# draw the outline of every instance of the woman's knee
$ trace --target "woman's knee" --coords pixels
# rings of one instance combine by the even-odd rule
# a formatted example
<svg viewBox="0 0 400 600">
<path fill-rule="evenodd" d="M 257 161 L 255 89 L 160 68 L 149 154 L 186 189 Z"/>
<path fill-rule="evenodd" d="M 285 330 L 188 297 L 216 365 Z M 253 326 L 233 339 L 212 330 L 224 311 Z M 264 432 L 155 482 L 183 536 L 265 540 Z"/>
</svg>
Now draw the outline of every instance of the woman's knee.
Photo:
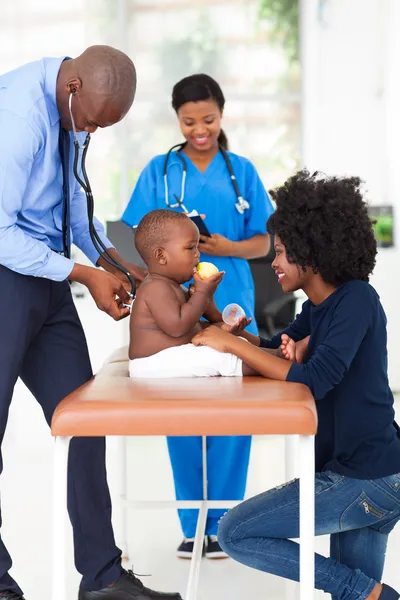
<svg viewBox="0 0 400 600">
<path fill-rule="evenodd" d="M 242 540 L 248 536 L 249 531 L 254 525 L 254 519 L 255 515 L 253 511 L 253 506 L 252 499 L 242 502 L 230 510 L 220 519 L 218 529 L 218 539 L 221 546 L 227 553 L 233 556 L 235 552 L 234 550 Z M 250 521 L 252 525 L 250 526 Z"/>
<path fill-rule="evenodd" d="M 232 544 L 234 539 L 234 535 L 240 522 L 237 517 L 237 511 L 235 507 L 226 513 L 220 520 L 218 526 L 218 540 L 220 545 L 227 554 L 230 554 L 232 549 Z"/>
</svg>

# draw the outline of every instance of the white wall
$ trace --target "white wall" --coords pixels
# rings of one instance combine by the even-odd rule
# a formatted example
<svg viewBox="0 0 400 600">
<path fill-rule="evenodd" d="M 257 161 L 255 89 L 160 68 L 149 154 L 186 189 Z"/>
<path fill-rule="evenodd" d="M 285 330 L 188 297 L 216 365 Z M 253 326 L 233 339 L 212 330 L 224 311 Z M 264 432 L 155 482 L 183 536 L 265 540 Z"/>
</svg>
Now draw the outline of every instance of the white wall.
<svg viewBox="0 0 400 600">
<path fill-rule="evenodd" d="M 359 175 L 365 180 L 371 205 L 392 204 L 397 215 L 396 229 L 397 247 L 390 249 L 380 249 L 376 267 L 371 283 L 377 288 L 388 317 L 388 341 L 391 386 L 395 390 L 400 391 L 400 353 L 397 343 L 397 335 L 400 325 L 400 285 L 398 276 L 400 260 L 400 224 L 399 220 L 400 198 L 396 174 L 400 172 L 400 60 L 400 2 L 396 0 L 327 0 L 321 13 L 315 39 L 317 59 L 309 63 L 315 78 L 313 88 L 316 95 L 314 123 L 304 135 L 311 135 L 307 147 L 311 146 L 310 161 L 306 166 L 330 173 Z"/>
</svg>

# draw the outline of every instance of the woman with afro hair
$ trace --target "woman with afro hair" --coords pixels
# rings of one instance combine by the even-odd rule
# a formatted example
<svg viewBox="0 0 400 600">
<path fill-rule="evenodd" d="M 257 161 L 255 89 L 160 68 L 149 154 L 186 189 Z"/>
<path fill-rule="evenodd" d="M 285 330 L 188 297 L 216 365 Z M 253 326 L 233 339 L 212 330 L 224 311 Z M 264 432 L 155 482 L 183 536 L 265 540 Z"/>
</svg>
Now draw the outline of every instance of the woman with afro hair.
<svg viewBox="0 0 400 600">
<path fill-rule="evenodd" d="M 267 378 L 302 383 L 308 386 L 315 397 L 319 423 L 316 438 L 315 535 L 331 534 L 330 557 L 315 555 L 315 586 L 338 600 L 394 600 L 400 597 L 394 589 L 381 582 L 388 536 L 400 518 L 400 445 L 399 428 L 394 419 L 393 398 L 388 382 L 387 371 L 386 317 L 377 293 L 368 282 L 374 267 L 377 249 L 367 205 L 363 198 L 360 179 L 355 177 L 327 177 L 302 170 L 271 194 L 278 209 L 268 220 L 268 231 L 275 236 L 275 258 L 272 265 L 284 292 L 303 290 L 308 298 L 294 322 L 283 332 L 268 341 L 242 331 L 249 343 L 216 327 L 206 328 L 194 338 L 193 343 L 208 345 L 220 351 L 233 353 Z M 227 513 L 220 521 L 218 537 L 221 546 L 233 558 L 251 567 L 294 580 L 299 581 L 299 546 L 291 539 L 299 537 L 299 486 L 296 480 L 245 501 Z"/>
</svg>

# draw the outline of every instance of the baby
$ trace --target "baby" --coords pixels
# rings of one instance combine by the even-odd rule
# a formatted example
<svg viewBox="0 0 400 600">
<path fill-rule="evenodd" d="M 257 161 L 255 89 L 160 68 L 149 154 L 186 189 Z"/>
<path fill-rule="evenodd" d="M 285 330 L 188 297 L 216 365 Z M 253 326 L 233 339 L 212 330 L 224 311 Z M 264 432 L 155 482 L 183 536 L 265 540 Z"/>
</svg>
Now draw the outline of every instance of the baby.
<svg viewBox="0 0 400 600">
<path fill-rule="evenodd" d="M 199 259 L 199 232 L 197 227 L 185 214 L 163 209 L 150 212 L 139 222 L 135 237 L 136 248 L 147 266 L 149 274 L 138 289 L 131 313 L 129 354 L 130 362 L 130 376 L 137 378 L 161 378 L 256 375 L 257 373 L 232 354 L 225 354 L 205 346 L 196 347 L 191 342 L 194 335 L 209 324 L 221 322 L 221 314 L 214 303 L 213 295 L 224 274 L 219 272 L 202 281 L 196 269 Z M 233 333 L 241 333 L 250 321 L 243 317 L 233 329 L 223 326 Z M 192 293 L 188 293 L 181 285 L 194 278 Z M 200 321 L 201 317 L 209 322 Z"/>
</svg>

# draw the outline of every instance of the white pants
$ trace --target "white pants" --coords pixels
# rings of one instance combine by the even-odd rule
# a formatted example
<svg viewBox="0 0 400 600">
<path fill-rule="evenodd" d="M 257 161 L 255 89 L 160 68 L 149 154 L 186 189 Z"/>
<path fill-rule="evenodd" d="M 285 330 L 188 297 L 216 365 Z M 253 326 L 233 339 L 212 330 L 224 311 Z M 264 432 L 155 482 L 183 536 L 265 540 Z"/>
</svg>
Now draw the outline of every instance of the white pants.
<svg viewBox="0 0 400 600">
<path fill-rule="evenodd" d="M 206 346 L 195 346 L 192 344 L 186 344 L 181 346 L 173 347 L 164 350 L 149 357 L 130 360 L 129 365 L 130 377 L 137 378 L 179 378 L 223 376 L 227 377 L 231 376 L 242 377 L 242 360 L 232 354 L 220 352 Z"/>
</svg>

